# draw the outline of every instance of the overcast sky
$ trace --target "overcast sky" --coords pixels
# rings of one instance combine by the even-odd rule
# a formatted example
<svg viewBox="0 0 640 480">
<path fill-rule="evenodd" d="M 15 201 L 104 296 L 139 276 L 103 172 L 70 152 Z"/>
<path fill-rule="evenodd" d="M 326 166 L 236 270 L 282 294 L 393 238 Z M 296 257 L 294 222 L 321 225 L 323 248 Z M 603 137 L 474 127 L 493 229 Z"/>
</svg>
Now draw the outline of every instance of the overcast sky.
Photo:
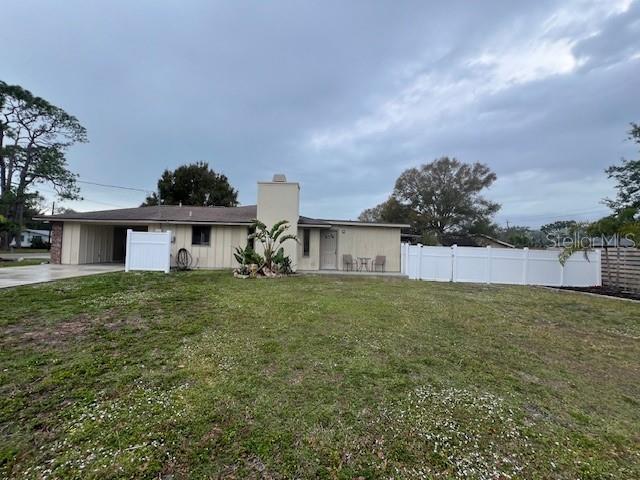
<svg viewBox="0 0 640 480">
<path fill-rule="evenodd" d="M 503 205 L 497 221 L 535 225 L 561 218 L 596 218 L 608 212 L 599 200 L 615 193 L 603 170 L 623 156 L 637 158 L 638 152 L 626 138 L 630 121 L 640 122 L 640 1 L 431 1 L 241 1 L 53 1 L 4 0 L 0 33 L 0 80 L 25 87 L 75 115 L 88 130 L 90 143 L 69 150 L 69 166 L 84 180 L 153 190 L 161 171 L 186 163 L 206 160 L 212 168 L 227 175 L 240 194 L 241 204 L 255 203 L 256 183 L 279 171 L 301 183 L 302 215 L 349 219 L 386 198 L 402 170 L 447 155 L 488 164 L 499 176 L 487 196 Z M 145 194 L 82 184 L 83 202 L 66 202 L 77 211 L 138 206 Z"/>
</svg>

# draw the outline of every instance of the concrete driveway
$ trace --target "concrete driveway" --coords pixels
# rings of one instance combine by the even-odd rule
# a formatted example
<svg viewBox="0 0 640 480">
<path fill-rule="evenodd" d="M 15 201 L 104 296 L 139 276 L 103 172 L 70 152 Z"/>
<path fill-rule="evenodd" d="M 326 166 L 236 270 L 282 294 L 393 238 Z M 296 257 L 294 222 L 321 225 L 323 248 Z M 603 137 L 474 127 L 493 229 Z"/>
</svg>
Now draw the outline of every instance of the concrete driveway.
<svg viewBox="0 0 640 480">
<path fill-rule="evenodd" d="M 40 265 L 17 267 L 8 267 L 0 269 L 0 288 L 6 288 L 53 281 L 63 279 L 97 274 L 111 272 L 122 271 L 124 267 L 118 264 L 65 265 L 59 265 L 45 264 Z"/>
</svg>

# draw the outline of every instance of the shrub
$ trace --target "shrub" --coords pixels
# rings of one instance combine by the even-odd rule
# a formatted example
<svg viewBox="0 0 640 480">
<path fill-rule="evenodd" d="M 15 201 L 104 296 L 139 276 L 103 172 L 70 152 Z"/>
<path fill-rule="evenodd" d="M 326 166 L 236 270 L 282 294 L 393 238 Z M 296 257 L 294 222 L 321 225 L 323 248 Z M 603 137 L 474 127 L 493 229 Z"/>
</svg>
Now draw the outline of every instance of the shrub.
<svg viewBox="0 0 640 480">
<path fill-rule="evenodd" d="M 264 259 L 261 255 L 254 251 L 251 247 L 247 245 L 244 249 L 240 247 L 236 247 L 234 254 L 236 261 L 242 266 L 247 266 L 252 264 L 256 264 L 260 268 L 264 263 Z"/>
<path fill-rule="evenodd" d="M 284 254 L 284 249 L 281 247 L 273 258 L 273 263 L 277 272 L 283 274 L 287 275 L 293 273 L 291 265 L 291 261 L 290 257 Z"/>
</svg>

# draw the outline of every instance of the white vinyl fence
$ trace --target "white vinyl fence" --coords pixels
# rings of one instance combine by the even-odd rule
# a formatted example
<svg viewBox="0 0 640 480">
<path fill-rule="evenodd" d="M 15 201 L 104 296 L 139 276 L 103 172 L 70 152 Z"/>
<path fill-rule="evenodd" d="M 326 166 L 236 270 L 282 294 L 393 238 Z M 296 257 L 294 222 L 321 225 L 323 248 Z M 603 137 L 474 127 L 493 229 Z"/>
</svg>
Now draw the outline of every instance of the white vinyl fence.
<svg viewBox="0 0 640 480">
<path fill-rule="evenodd" d="M 171 242 L 172 235 L 170 231 L 164 232 L 138 232 L 127 229 L 126 250 L 125 271 L 138 270 L 162 271 L 168 274 L 170 270 Z"/>
<path fill-rule="evenodd" d="M 401 248 L 401 271 L 411 279 L 439 281 L 558 286 L 573 286 L 580 287 L 601 285 L 601 250 L 589 251 L 587 259 L 584 252 L 575 252 L 562 267 L 558 259 L 559 250 L 539 250 L 481 247 L 438 247 L 403 244 Z"/>
</svg>

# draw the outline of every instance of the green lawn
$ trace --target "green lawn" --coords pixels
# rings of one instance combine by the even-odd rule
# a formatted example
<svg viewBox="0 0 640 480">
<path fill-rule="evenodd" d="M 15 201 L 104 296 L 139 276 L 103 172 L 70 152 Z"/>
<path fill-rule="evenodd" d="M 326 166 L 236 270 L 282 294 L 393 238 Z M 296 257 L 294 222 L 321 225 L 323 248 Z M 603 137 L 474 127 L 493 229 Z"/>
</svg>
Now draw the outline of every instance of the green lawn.
<svg viewBox="0 0 640 480">
<path fill-rule="evenodd" d="M 38 265 L 44 263 L 48 263 L 46 259 L 24 259 L 19 261 L 0 261 L 0 268 L 15 267 L 25 266 Z"/>
<path fill-rule="evenodd" d="M 0 477 L 19 478 L 501 478 L 640 478 L 640 304 L 534 288 L 317 277 L 258 280 L 234 280 L 227 271 L 170 274 L 110 274 L 0 291 L 1 318 L 0 329 Z"/>
<path fill-rule="evenodd" d="M 0 250 L 0 254 L 3 253 L 47 253 L 50 251 L 47 249 L 43 249 L 29 248 L 23 247 L 21 248 L 15 248 L 7 250 Z"/>
</svg>

